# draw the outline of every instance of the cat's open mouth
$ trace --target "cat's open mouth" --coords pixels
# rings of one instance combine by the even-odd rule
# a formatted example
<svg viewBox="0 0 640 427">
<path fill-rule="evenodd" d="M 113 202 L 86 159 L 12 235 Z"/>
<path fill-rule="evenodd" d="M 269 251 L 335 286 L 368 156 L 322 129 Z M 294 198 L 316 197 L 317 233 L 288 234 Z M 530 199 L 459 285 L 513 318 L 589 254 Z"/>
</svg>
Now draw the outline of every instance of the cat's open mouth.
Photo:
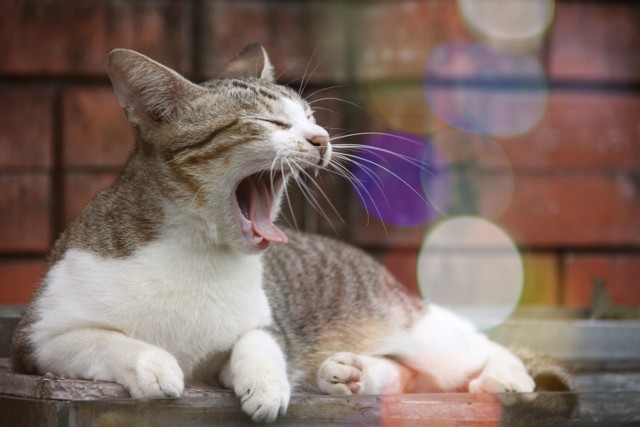
<svg viewBox="0 0 640 427">
<path fill-rule="evenodd" d="M 241 229 L 247 243 L 260 250 L 265 249 L 272 243 L 287 243 L 288 239 L 285 233 L 274 224 L 271 218 L 273 207 L 285 181 L 285 175 L 281 172 L 265 171 L 248 176 L 240 182 L 236 190 L 236 197 L 239 209 Z"/>
</svg>

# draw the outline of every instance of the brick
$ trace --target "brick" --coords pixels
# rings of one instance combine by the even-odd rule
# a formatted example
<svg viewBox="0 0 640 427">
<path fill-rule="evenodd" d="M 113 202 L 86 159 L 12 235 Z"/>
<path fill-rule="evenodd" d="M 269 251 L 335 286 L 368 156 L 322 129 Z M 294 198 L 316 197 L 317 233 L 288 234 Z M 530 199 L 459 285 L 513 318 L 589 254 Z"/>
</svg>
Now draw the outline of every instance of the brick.
<svg viewBox="0 0 640 427">
<path fill-rule="evenodd" d="M 0 57 L 0 72 L 19 74 L 77 74 L 106 76 L 106 54 L 113 48 L 120 47 L 138 50 L 184 73 L 191 73 L 191 28 L 190 21 L 191 7 L 190 2 L 157 1 L 107 2 L 92 1 L 86 2 L 57 0 L 42 2 L 35 0 L 0 2 L 0 14 L 3 18 L 3 24 L 0 28 L 0 44 L 3 48 L 3 53 Z"/>
<path fill-rule="evenodd" d="M 386 129 L 400 130 L 420 134 L 425 134 L 438 130 L 437 119 L 425 98 L 424 85 L 422 81 L 403 81 L 399 82 L 386 82 L 369 84 L 360 86 L 359 96 L 362 100 L 364 108 L 373 116 L 380 126 Z"/>
<path fill-rule="evenodd" d="M 202 32 L 199 56 L 200 63 L 198 67 L 199 73 L 211 78 L 216 76 L 233 56 L 248 44 L 258 41 L 265 46 L 276 69 L 276 74 L 283 83 L 295 80 L 300 83 L 305 75 L 305 81 L 317 82 L 342 81 L 346 78 L 345 45 L 346 6 L 341 2 L 315 0 L 307 2 L 274 1 L 270 2 L 256 1 L 207 0 L 203 4 L 203 10 L 200 16 Z"/>
<path fill-rule="evenodd" d="M 119 168 L 124 164 L 134 145 L 134 133 L 117 101 L 112 89 L 106 88 L 95 88 L 69 89 L 63 93 L 63 159 L 65 166 L 114 167 Z"/>
<path fill-rule="evenodd" d="M 564 304 L 573 307 L 590 307 L 593 290 L 593 280 L 598 277 L 603 278 L 606 289 L 614 304 L 640 306 L 640 286 L 638 280 L 640 276 L 640 254 L 615 254 L 595 253 L 593 254 L 570 254 L 564 260 Z"/>
<path fill-rule="evenodd" d="M 640 246 L 640 200 L 637 177 L 623 172 L 613 174 L 605 173 L 580 174 L 516 175 L 513 196 L 504 214 L 496 222 L 509 233 L 517 245 L 526 247 L 583 246 Z M 430 225 L 411 227 L 402 227 L 383 223 L 363 208 L 353 195 L 349 195 L 349 237 L 356 244 L 367 247 L 387 247 L 418 248 Z M 481 205 L 483 199 L 491 200 L 491 192 L 482 192 L 476 195 Z"/>
<path fill-rule="evenodd" d="M 458 140 L 483 140 L 482 144 L 486 146 L 494 140 L 507 160 L 499 169 L 525 172 L 550 170 L 608 169 L 624 168 L 637 170 L 640 166 L 640 123 L 637 119 L 640 115 L 640 96 L 632 93 L 619 93 L 575 91 L 550 91 L 544 113 L 538 122 L 531 122 L 532 129 L 517 136 L 495 138 L 490 136 L 484 137 L 477 134 L 467 134 L 450 128 L 426 105 L 423 87 L 420 83 L 403 82 L 362 86 L 359 93 L 363 107 L 371 116 L 370 123 L 360 125 L 362 130 L 372 130 L 376 127 L 381 130 L 395 129 L 418 133 L 431 133 L 436 140 L 444 133 L 458 132 Z M 474 150 L 474 162 L 481 166 L 495 168 L 495 150 Z M 353 97 L 346 100 L 358 102 L 359 98 Z"/>
<path fill-rule="evenodd" d="M 549 37 L 550 50 L 549 67 L 549 76 L 554 79 L 574 79 L 625 82 L 640 80 L 640 54 L 637 49 L 640 44 L 640 28 L 638 24 L 640 17 L 640 7 L 634 2 L 616 2 L 612 4 L 608 2 L 569 2 L 557 4 L 555 21 Z"/>
<path fill-rule="evenodd" d="M 26 173 L 13 175 L 0 175 L 0 224 L 0 253 L 46 252 L 51 242 L 51 223 L 50 178 L 47 174 Z"/>
<path fill-rule="evenodd" d="M 52 90 L 47 87 L 37 87 L 13 86 L 2 85 L 0 89 L 0 134 L 0 169 L 19 168 L 43 168 L 47 169 L 51 167 L 53 155 L 52 150 L 53 127 L 52 118 Z"/>
<path fill-rule="evenodd" d="M 354 56 L 355 77 L 361 81 L 367 81 L 383 79 L 422 79 L 430 55 L 434 47 L 441 43 L 468 38 L 467 32 L 457 14 L 456 2 L 447 1 L 421 1 L 404 0 L 390 2 L 354 3 L 353 20 L 350 26 L 355 42 L 355 51 L 359 53 Z"/>
<path fill-rule="evenodd" d="M 541 121 L 532 131 L 518 137 L 504 138 L 498 140 L 514 169 L 531 170 L 569 168 L 630 168 L 637 169 L 640 165 L 640 121 L 640 96 L 633 94 L 553 91 L 550 95 L 546 112 Z"/>
<path fill-rule="evenodd" d="M 437 46 L 429 57 L 426 78 L 423 92 L 429 105 L 438 116 L 449 124 L 463 130 L 501 136 L 519 134 L 528 130 L 535 125 L 545 110 L 547 95 L 547 89 L 542 62 L 542 50 L 526 53 L 508 52 L 492 49 L 479 43 L 457 41 Z"/>
<path fill-rule="evenodd" d="M 65 196 L 64 205 L 64 223 L 69 224 L 80 212 L 86 204 L 90 201 L 102 190 L 110 186 L 115 180 L 118 175 L 118 172 L 91 172 L 69 171 L 65 174 L 64 181 L 64 192 Z"/>
<path fill-rule="evenodd" d="M 17 260 L 0 260 L 0 305 L 22 305 L 28 303 L 43 277 L 46 266 L 44 259 L 32 260 L 19 259 Z"/>
<path fill-rule="evenodd" d="M 529 246 L 620 246 L 631 245 L 636 246 L 640 244 L 640 194 L 637 177 L 623 173 L 615 174 L 602 174 L 530 176 L 518 176 L 514 195 L 510 206 L 500 220 L 500 224 L 512 234 L 518 244 Z"/>
<path fill-rule="evenodd" d="M 414 294 L 421 295 L 420 289 L 418 283 L 417 277 L 418 255 L 418 251 L 414 250 L 405 250 L 392 248 L 385 253 L 379 261 L 393 274 L 393 276 L 397 279 L 408 289 Z"/>
<path fill-rule="evenodd" d="M 526 253 L 522 256 L 524 272 L 524 280 L 523 289 L 519 305 L 524 306 L 536 305 L 555 306 L 560 304 L 561 287 L 560 280 L 560 262 L 557 256 L 553 254 L 535 253 Z"/>
</svg>

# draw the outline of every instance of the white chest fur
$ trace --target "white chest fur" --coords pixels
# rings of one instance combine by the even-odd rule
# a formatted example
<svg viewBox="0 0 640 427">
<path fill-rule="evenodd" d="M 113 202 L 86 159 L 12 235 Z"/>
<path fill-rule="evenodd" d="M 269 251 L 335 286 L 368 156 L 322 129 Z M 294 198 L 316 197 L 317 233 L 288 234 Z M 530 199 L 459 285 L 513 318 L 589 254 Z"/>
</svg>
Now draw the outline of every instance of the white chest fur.
<svg viewBox="0 0 640 427">
<path fill-rule="evenodd" d="M 269 324 L 271 320 L 271 312 L 261 285 L 262 266 L 259 255 L 246 255 L 217 249 L 194 251 L 170 241 L 159 240 L 139 250 L 126 259 L 105 259 L 84 251 L 70 249 L 48 274 L 45 287 L 36 307 L 41 320 L 34 325 L 33 337 L 45 338 L 79 328 L 104 328 L 120 331 L 129 336 L 161 347 L 174 355 L 188 378 L 199 363 L 217 353 L 229 350 L 241 335 L 251 329 Z"/>
</svg>

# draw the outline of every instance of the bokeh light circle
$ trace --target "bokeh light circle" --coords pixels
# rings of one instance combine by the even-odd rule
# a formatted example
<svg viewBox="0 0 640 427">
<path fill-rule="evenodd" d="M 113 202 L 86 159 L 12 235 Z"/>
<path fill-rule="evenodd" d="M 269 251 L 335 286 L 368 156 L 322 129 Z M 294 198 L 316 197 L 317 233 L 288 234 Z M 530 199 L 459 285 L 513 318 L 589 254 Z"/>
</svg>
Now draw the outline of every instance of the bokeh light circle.
<svg viewBox="0 0 640 427">
<path fill-rule="evenodd" d="M 401 226 L 414 226 L 423 225 L 439 215 L 429 205 L 423 193 L 421 181 L 421 173 L 426 166 L 421 162 L 427 155 L 428 145 L 425 137 L 404 132 L 396 132 L 369 137 L 364 141 L 362 149 L 355 152 L 351 170 L 353 176 L 352 187 L 357 199 L 370 215 L 377 217 L 386 223 Z"/>
<path fill-rule="evenodd" d="M 513 136 L 525 133 L 537 125 L 545 112 L 548 100 L 548 88 L 543 68 L 538 58 L 530 54 L 501 52 L 495 51 L 481 44 L 466 42 L 455 42 L 441 45 L 434 49 L 429 59 L 425 79 L 425 91 L 428 103 L 432 109 L 442 120 L 459 129 L 500 137 Z"/>
<path fill-rule="evenodd" d="M 458 0 L 458 5 L 462 18 L 472 32 L 485 41 L 501 47 L 523 49 L 536 47 L 540 44 L 549 28 L 554 16 L 554 0 Z"/>
<path fill-rule="evenodd" d="M 502 149 L 492 138 L 475 133 L 466 132 L 455 129 L 450 129 L 431 136 L 429 154 L 425 161 L 430 167 L 422 169 L 422 182 L 425 195 L 431 206 L 444 216 L 475 215 L 493 219 L 499 217 L 510 204 L 515 186 L 513 172 L 508 158 Z"/>
<path fill-rule="evenodd" d="M 503 322 L 515 309 L 521 296 L 524 277 L 522 259 L 515 245 L 506 233 L 489 221 L 475 217 L 456 217 L 442 222 L 429 233 L 423 243 L 418 260 L 418 282 L 421 293 L 426 300 L 449 309 L 471 321 L 481 330 L 486 330 Z"/>
</svg>

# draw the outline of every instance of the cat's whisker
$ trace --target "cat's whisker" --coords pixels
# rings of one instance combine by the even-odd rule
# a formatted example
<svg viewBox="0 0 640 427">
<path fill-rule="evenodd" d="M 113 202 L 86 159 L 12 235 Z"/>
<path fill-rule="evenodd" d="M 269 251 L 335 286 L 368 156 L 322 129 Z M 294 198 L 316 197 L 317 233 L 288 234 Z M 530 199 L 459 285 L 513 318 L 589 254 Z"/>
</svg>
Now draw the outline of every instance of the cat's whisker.
<svg viewBox="0 0 640 427">
<path fill-rule="evenodd" d="M 291 200 L 290 193 L 289 195 L 288 187 L 285 181 L 283 189 L 288 208 L 291 216 L 291 218 L 294 224 L 294 228 L 299 231 L 299 227 L 297 222 L 296 217 Z M 287 159 L 283 159 L 284 161 L 280 163 L 280 169 L 281 173 L 285 174 L 284 167 L 284 162 Z M 295 177 L 294 180 L 295 182 Z"/>
<path fill-rule="evenodd" d="M 308 100 L 317 94 L 325 91 L 340 88 L 349 87 L 353 85 L 347 84 L 343 84 L 341 85 L 336 85 L 322 88 L 315 91 L 308 95 L 307 95 L 305 99 Z"/>
<path fill-rule="evenodd" d="M 302 94 L 306 88 L 313 75 L 317 70 L 321 63 L 322 62 L 318 62 L 315 67 L 311 71 L 307 77 L 306 81 L 304 81 L 304 75 L 303 78 L 303 84 L 300 89 L 299 93 L 302 97 Z"/>
<path fill-rule="evenodd" d="M 344 128 L 330 127 L 325 127 L 325 129 L 332 131 L 338 131 L 345 132 L 348 130 Z M 344 135 L 344 133 L 342 133 L 338 135 Z"/>
<path fill-rule="evenodd" d="M 314 195 L 313 192 L 305 180 L 301 180 L 297 182 L 305 198 L 317 213 L 321 215 L 337 234 L 337 231 L 334 226 L 328 215 Z M 300 170 L 300 174 L 307 177 L 311 181 L 326 200 L 333 211 L 338 217 L 341 222 L 345 224 L 345 221 L 339 213 L 326 194 L 304 169 L 296 165 Z"/>
<path fill-rule="evenodd" d="M 356 159 L 352 159 L 347 157 L 341 158 L 340 154 L 335 156 L 339 160 L 343 160 L 350 163 L 358 166 L 377 186 L 380 190 L 383 195 L 384 193 L 381 186 L 383 183 L 383 179 L 378 176 L 372 168 L 367 165 L 361 164 Z M 352 176 L 357 179 L 355 175 L 344 166 L 342 167 Z"/>
<path fill-rule="evenodd" d="M 275 80 L 278 81 L 282 78 L 281 77 L 295 65 L 297 61 L 295 61 L 285 68 L 276 76 Z M 288 85 L 290 84 L 299 78 L 297 76 L 296 78 L 292 80 L 285 85 Z"/>
<path fill-rule="evenodd" d="M 369 199 L 374 207 L 377 214 L 381 216 L 380 211 L 374 198 L 364 184 L 346 167 L 338 162 L 331 162 L 325 170 L 328 172 L 336 175 L 347 180 L 358 195 L 361 200 Z M 366 225 L 368 226 L 370 222 L 369 211 L 366 212 L 367 217 L 367 221 Z M 387 233 L 386 226 L 382 224 L 386 234 Z M 385 201 L 388 206 L 388 201 L 385 196 Z"/>
<path fill-rule="evenodd" d="M 360 132 L 356 133 L 351 133 L 339 135 L 331 137 L 331 142 L 342 148 L 359 150 L 364 149 L 377 150 L 395 156 L 401 156 L 412 159 L 409 157 L 391 150 L 380 147 L 372 146 L 366 144 L 354 143 L 336 143 L 335 141 L 350 137 L 363 136 L 387 136 L 408 143 L 423 147 L 424 143 L 407 138 L 391 134 L 379 132 Z"/>
<path fill-rule="evenodd" d="M 301 168 L 301 173 L 307 176 L 317 190 L 327 202 L 331 208 L 331 210 L 335 213 L 342 223 L 346 224 L 344 219 L 339 212 L 326 193 L 322 188 L 316 181 L 316 180 L 311 178 L 311 177 L 307 171 Z M 320 169 L 316 167 L 313 167 L 316 178 L 317 177 Z M 304 162 L 311 165 L 309 162 Z M 326 217 L 327 221 L 330 218 Z"/>
<path fill-rule="evenodd" d="M 305 172 L 304 170 L 294 163 L 287 161 L 289 167 L 296 170 L 296 177 L 295 182 L 300 190 L 302 195 L 312 208 L 318 212 L 329 222 L 328 217 L 319 204 L 313 195 L 309 188 L 304 179 L 300 178 Z"/>
<path fill-rule="evenodd" d="M 308 189 L 303 179 L 302 172 L 304 172 L 302 168 L 301 168 L 295 163 L 290 162 L 289 160 L 285 159 L 288 165 L 295 173 L 295 177 L 294 182 L 297 184 L 306 200 L 315 208 L 314 203 L 316 203 L 315 199 L 308 197 L 310 195 L 307 193 Z"/>
<path fill-rule="evenodd" d="M 336 158 L 349 162 L 355 162 L 361 158 L 362 157 L 351 153 L 341 153 L 337 151 L 334 151 L 333 154 Z M 384 163 L 388 164 L 389 163 L 385 158 L 380 155 L 376 153 L 371 153 L 375 156 L 381 161 L 381 164 Z M 363 165 L 358 165 L 361 166 Z"/>
<path fill-rule="evenodd" d="M 317 107 L 313 107 L 313 111 L 320 110 L 326 111 L 335 115 L 342 118 L 345 117 L 344 114 L 339 113 L 334 110 L 327 108 L 323 107 L 319 107 L 315 106 Z"/>
<path fill-rule="evenodd" d="M 270 174 L 270 187 L 272 195 L 274 199 L 277 197 L 275 189 L 274 181 L 276 172 L 275 167 L 276 164 L 279 159 L 279 155 L 277 155 L 272 162 L 271 166 L 269 170 Z M 282 177 L 284 181 L 286 177 L 286 176 L 283 171 Z"/>
<path fill-rule="evenodd" d="M 363 107 L 351 101 L 350 101 L 335 97 L 324 97 L 326 98 L 321 98 L 310 101 L 308 103 L 310 106 L 318 102 L 320 102 L 330 100 L 342 102 L 350 105 L 359 109 L 363 111 L 366 111 Z"/>
<path fill-rule="evenodd" d="M 419 193 L 418 191 L 399 175 L 389 168 L 383 166 L 371 160 L 358 156 L 354 156 L 358 161 L 367 163 L 378 167 L 398 180 L 402 183 L 422 200 L 425 204 L 429 204 L 427 200 L 424 198 L 423 194 Z"/>
<path fill-rule="evenodd" d="M 396 134 L 384 132 L 356 132 L 346 135 L 345 135 L 340 138 L 331 138 L 334 139 L 341 139 L 346 137 L 361 136 L 385 136 L 404 141 L 410 143 L 414 144 L 423 145 L 422 143 L 417 141 L 410 138 L 405 137 Z"/>
<path fill-rule="evenodd" d="M 301 83 L 299 88 L 298 93 L 301 96 L 313 73 L 317 68 L 319 64 L 317 64 L 310 74 L 307 75 L 310 66 L 319 48 L 319 43 L 317 43 L 308 61 L 304 71 L 302 75 Z M 308 77 L 307 81 L 305 83 L 305 77 Z"/>
<path fill-rule="evenodd" d="M 360 163 L 360 161 L 363 157 L 357 155 L 352 153 L 344 153 L 334 150 L 332 156 L 335 161 L 341 161 L 347 164 L 351 163 L 352 164 L 356 164 L 361 167 L 367 167 L 370 171 L 374 173 L 375 171 L 367 166 Z M 377 163 L 370 159 L 366 159 L 375 165 L 382 165 L 382 163 L 389 163 L 384 160 L 386 159 L 381 158 L 381 163 Z M 382 178 L 376 176 L 377 181 L 382 181 Z"/>
<path fill-rule="evenodd" d="M 398 153 L 380 147 L 370 146 L 363 144 L 347 144 L 341 143 L 339 144 L 333 144 L 334 152 L 338 151 L 342 149 L 348 150 L 367 151 L 371 153 L 381 153 L 406 161 L 412 165 L 418 167 L 423 171 L 433 175 L 433 171 L 428 168 L 428 165 L 425 161 L 416 159 L 415 158 Z"/>
</svg>

